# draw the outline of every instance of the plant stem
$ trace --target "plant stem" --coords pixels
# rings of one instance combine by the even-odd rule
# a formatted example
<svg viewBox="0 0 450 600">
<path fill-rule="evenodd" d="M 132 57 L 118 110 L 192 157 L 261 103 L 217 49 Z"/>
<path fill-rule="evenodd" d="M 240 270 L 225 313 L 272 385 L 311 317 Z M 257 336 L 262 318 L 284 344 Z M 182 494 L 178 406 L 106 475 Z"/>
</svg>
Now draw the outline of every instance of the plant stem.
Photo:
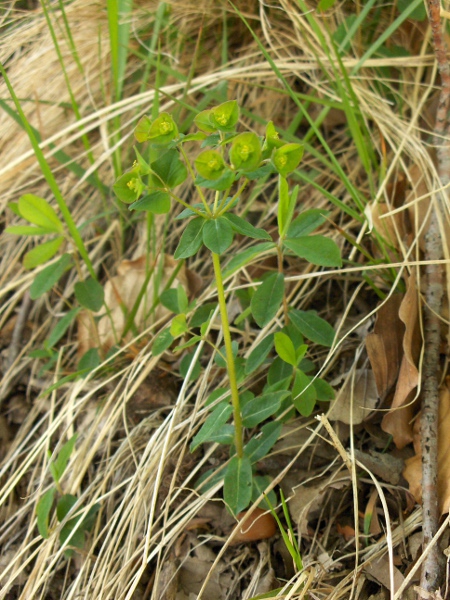
<svg viewBox="0 0 450 600">
<path fill-rule="evenodd" d="M 237 456 L 242 459 L 243 453 L 243 430 L 240 406 L 240 402 L 236 376 L 234 357 L 232 347 L 232 343 L 228 318 L 226 301 L 220 262 L 220 258 L 218 254 L 212 252 L 212 257 L 216 282 L 223 333 L 226 355 L 227 368 L 230 385 L 231 396 L 234 416 L 235 436 L 235 443 Z"/>
</svg>

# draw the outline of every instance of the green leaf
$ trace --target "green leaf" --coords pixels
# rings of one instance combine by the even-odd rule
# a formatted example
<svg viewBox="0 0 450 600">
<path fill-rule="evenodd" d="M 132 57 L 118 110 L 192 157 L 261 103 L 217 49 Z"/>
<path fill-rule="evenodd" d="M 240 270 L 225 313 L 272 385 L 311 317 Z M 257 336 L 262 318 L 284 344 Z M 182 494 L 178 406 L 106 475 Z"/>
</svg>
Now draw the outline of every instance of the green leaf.
<svg viewBox="0 0 450 600">
<path fill-rule="evenodd" d="M 94 312 L 98 311 L 102 308 L 104 301 L 104 290 L 101 284 L 97 281 L 91 278 L 89 278 L 84 281 L 76 283 L 74 287 L 75 297 L 82 306 Z"/>
<path fill-rule="evenodd" d="M 229 402 L 223 401 L 218 404 L 210 415 L 209 415 L 199 431 L 194 437 L 191 443 L 190 448 L 191 452 L 207 441 L 210 441 L 228 420 L 233 411 L 232 407 Z"/>
<path fill-rule="evenodd" d="M 48 531 L 50 513 L 52 508 L 56 489 L 53 487 L 43 494 L 39 500 L 36 507 L 37 524 L 39 533 L 44 539 L 48 539 L 49 535 L 49 529 Z"/>
<path fill-rule="evenodd" d="M 263 494 L 272 481 L 271 477 L 267 475 L 263 476 L 253 476 L 252 499 L 252 503 L 256 502 L 259 497 Z M 259 507 L 267 510 L 272 506 L 277 505 L 277 497 L 275 492 L 273 488 L 259 504 Z M 267 498 L 269 501 L 268 503 Z"/>
<path fill-rule="evenodd" d="M 71 324 L 78 314 L 81 308 L 77 307 L 68 312 L 68 313 L 61 318 L 57 324 L 50 333 L 48 339 L 44 342 L 44 346 L 48 348 L 54 347 L 58 342 L 64 335 Z"/>
<path fill-rule="evenodd" d="M 170 332 L 171 336 L 175 339 L 182 335 L 188 330 L 188 326 L 186 320 L 186 314 L 177 314 L 172 320 L 170 327 Z"/>
<path fill-rule="evenodd" d="M 63 254 L 56 262 L 44 268 L 41 272 L 37 274 L 30 288 L 30 296 L 32 300 L 36 300 L 53 287 L 67 270 L 72 266 L 72 257 L 68 254 Z"/>
<path fill-rule="evenodd" d="M 55 211 L 46 200 L 33 194 L 26 194 L 21 196 L 18 202 L 18 208 L 20 213 L 23 218 L 34 225 L 45 228 L 55 233 L 64 233 L 64 228 Z"/>
<path fill-rule="evenodd" d="M 242 412 L 243 425 L 250 428 L 254 427 L 275 413 L 279 408 L 282 400 L 291 394 L 287 391 L 278 391 L 264 394 L 251 400 L 243 407 Z"/>
<path fill-rule="evenodd" d="M 298 363 L 297 357 L 296 350 L 292 341 L 288 335 L 280 331 L 274 334 L 275 349 L 279 357 L 284 361 L 292 366 L 296 367 Z"/>
<path fill-rule="evenodd" d="M 135 165 L 116 180 L 113 186 L 113 190 L 116 195 L 122 202 L 130 204 L 138 200 L 144 189 L 144 185 L 140 177 L 140 169 L 139 165 Z"/>
<path fill-rule="evenodd" d="M 280 383 L 283 383 L 283 385 L 280 389 L 286 389 L 289 387 L 293 369 L 293 367 L 279 358 L 278 356 L 272 363 L 269 369 L 267 376 L 267 382 L 268 386 L 272 388 Z"/>
<path fill-rule="evenodd" d="M 419 21 L 424 21 L 427 16 L 426 8 L 424 3 L 420 3 L 411 13 L 408 18 Z M 411 4 L 411 0 L 397 0 L 397 7 L 399 12 L 402 13 L 408 8 L 409 8 Z"/>
<path fill-rule="evenodd" d="M 78 370 L 82 372 L 85 378 L 88 374 L 90 372 L 99 366 L 101 362 L 98 350 L 98 348 L 91 348 L 83 354 L 78 363 Z"/>
<path fill-rule="evenodd" d="M 187 353 L 182 359 L 180 363 L 180 374 L 183 379 L 186 379 L 188 372 L 190 368 L 195 355 L 195 353 Z M 190 374 L 189 381 L 195 381 L 199 376 L 201 372 L 201 364 L 198 356 Z"/>
<path fill-rule="evenodd" d="M 284 292 L 284 275 L 281 273 L 272 273 L 265 280 L 257 289 L 251 300 L 251 308 L 253 317 L 257 324 L 262 328 L 268 324 L 276 315 L 283 300 Z"/>
<path fill-rule="evenodd" d="M 161 354 L 170 347 L 174 340 L 173 336 L 170 332 L 170 327 L 167 327 L 158 333 L 153 340 L 152 351 L 153 356 L 157 356 Z"/>
<path fill-rule="evenodd" d="M 161 187 L 161 182 L 171 190 L 181 184 L 187 178 L 187 169 L 184 163 L 180 159 L 177 150 L 171 149 L 166 152 L 159 158 L 155 161 L 151 163 L 151 168 L 158 178 L 152 177 L 152 180 L 157 187 Z"/>
<path fill-rule="evenodd" d="M 266 457 L 279 438 L 280 437 L 283 424 L 279 421 L 271 421 L 261 427 L 261 431 L 248 442 L 244 448 L 245 455 L 249 458 L 252 463 L 255 463 Z"/>
<path fill-rule="evenodd" d="M 26 226 L 10 226 L 5 229 L 5 233 L 16 235 L 27 236 L 42 235 L 53 234 L 55 230 L 42 227 Z"/>
<path fill-rule="evenodd" d="M 319 4 L 318 2 L 317 10 L 323 12 L 333 7 L 336 2 L 336 0 L 320 0 Z"/>
<path fill-rule="evenodd" d="M 161 190 L 152 190 L 151 192 L 129 205 L 129 211 L 134 210 L 139 212 L 146 211 L 155 214 L 166 214 L 170 211 L 171 205 L 171 200 L 169 194 Z"/>
<path fill-rule="evenodd" d="M 239 109 L 236 99 L 231 101 L 228 101 L 218 106 L 211 109 L 209 116 L 209 121 L 214 128 L 224 132 L 230 132 L 234 130 L 239 118 Z"/>
<path fill-rule="evenodd" d="M 334 341 L 335 336 L 335 332 L 329 323 L 320 317 L 313 311 L 302 311 L 294 309 L 289 312 L 290 318 L 294 324 L 306 338 L 313 342 L 327 347 L 331 347 Z"/>
<path fill-rule="evenodd" d="M 174 220 L 182 220 L 196 215 L 198 213 L 196 213 L 190 208 L 185 208 L 180 214 L 175 217 L 174 216 Z M 197 203 L 193 205 L 193 208 L 200 210 L 203 214 L 207 214 L 205 212 L 204 205 L 201 203 Z"/>
<path fill-rule="evenodd" d="M 147 135 L 147 140 L 154 144 L 163 145 L 167 145 L 178 136 L 178 129 L 176 124 L 171 115 L 165 112 L 163 112 L 150 124 Z"/>
<path fill-rule="evenodd" d="M 296 238 L 308 235 L 310 233 L 322 225 L 326 220 L 329 211 L 314 209 L 310 209 L 303 212 L 297 217 L 292 222 L 288 229 L 287 234 L 287 238 Z"/>
<path fill-rule="evenodd" d="M 309 417 L 314 409 L 317 397 L 316 389 L 311 383 L 312 378 L 308 376 L 300 370 L 297 370 L 295 376 L 292 392 L 292 402 L 301 415 Z"/>
<path fill-rule="evenodd" d="M 328 267 L 338 267 L 342 266 L 342 261 L 339 248 L 336 243 L 332 240 L 323 236 L 316 235 L 314 236 L 304 236 L 291 239 L 285 239 L 283 245 L 290 250 L 297 256 L 304 259 L 313 264 Z"/>
<path fill-rule="evenodd" d="M 270 334 L 265 337 L 251 353 L 247 359 L 246 364 L 245 371 L 247 375 L 253 372 L 260 366 L 263 364 L 270 352 L 274 344 L 274 334 Z"/>
<path fill-rule="evenodd" d="M 196 309 L 189 323 L 191 328 L 201 327 L 201 325 L 209 320 L 211 313 L 216 307 L 216 303 L 206 303 Z"/>
<path fill-rule="evenodd" d="M 59 500 L 57 504 L 57 508 L 56 510 L 58 521 L 62 522 L 67 515 L 77 503 L 77 497 L 71 494 L 64 494 Z"/>
<path fill-rule="evenodd" d="M 295 207 L 299 188 L 296 186 L 290 195 L 289 192 L 287 180 L 283 176 L 279 175 L 279 190 L 278 213 L 278 228 L 280 237 L 284 237 L 285 233 L 291 222 Z"/>
<path fill-rule="evenodd" d="M 261 143 L 259 137 L 254 133 L 250 132 L 246 132 L 238 135 L 233 141 L 230 150 L 230 159 L 234 169 L 246 171 L 251 171 L 257 168 L 261 161 Z"/>
<path fill-rule="evenodd" d="M 215 150 L 205 150 L 197 156 L 194 162 L 195 167 L 200 176 L 206 179 L 215 181 L 221 178 L 226 171 L 227 167 L 221 154 Z"/>
<path fill-rule="evenodd" d="M 183 313 L 187 310 L 189 302 L 185 290 L 180 284 L 177 288 L 171 288 L 163 292 L 160 296 L 160 300 L 161 304 L 173 312 L 178 313 Z"/>
<path fill-rule="evenodd" d="M 274 151 L 272 158 L 272 163 L 279 174 L 285 177 L 297 168 L 301 161 L 304 149 L 302 145 L 294 143 L 286 144 Z"/>
<path fill-rule="evenodd" d="M 220 177 L 219 179 L 215 180 L 210 180 L 206 178 L 200 176 L 195 179 L 195 185 L 209 189 L 212 189 L 218 191 L 223 191 L 227 190 L 232 186 L 235 179 L 235 173 L 227 168 Z"/>
<path fill-rule="evenodd" d="M 57 238 L 44 243 L 43 243 L 26 253 L 23 260 L 23 265 L 25 269 L 32 269 L 50 260 L 58 251 L 64 240 L 62 236 Z"/>
<path fill-rule="evenodd" d="M 144 115 L 138 122 L 134 130 L 134 135 L 137 141 L 141 143 L 147 141 L 151 125 L 151 120 L 148 116 Z"/>
<path fill-rule="evenodd" d="M 265 240 L 272 241 L 271 236 L 263 229 L 254 227 L 253 225 L 244 219 L 232 213 L 227 213 L 223 216 L 231 223 L 233 230 L 242 235 L 255 239 L 260 239 Z"/>
<path fill-rule="evenodd" d="M 230 461 L 226 470 L 224 481 L 224 500 L 230 511 L 236 515 L 247 507 L 251 501 L 252 489 L 252 470 L 250 460 L 245 456 L 241 458 L 234 456 Z"/>
<path fill-rule="evenodd" d="M 255 259 L 260 259 L 261 254 L 275 249 L 277 245 L 273 242 L 261 242 L 263 243 L 256 244 L 240 252 L 229 261 L 224 270 L 223 276 L 227 277 L 241 268 L 249 264 Z"/>
<path fill-rule="evenodd" d="M 224 253 L 232 244 L 234 235 L 233 230 L 228 220 L 224 217 L 220 217 L 216 219 L 211 219 L 206 222 L 203 229 L 203 244 L 212 252 L 219 255 Z"/>
<path fill-rule="evenodd" d="M 273 121 L 269 121 L 266 127 L 265 140 L 263 148 L 264 156 L 270 157 L 271 152 L 274 148 L 278 148 L 284 145 L 283 141 L 279 139 L 279 135 L 274 125 Z"/>
<path fill-rule="evenodd" d="M 74 434 L 62 447 L 58 454 L 57 459 L 50 461 L 50 471 L 55 482 L 58 484 L 68 464 L 71 455 L 75 446 L 78 434 Z"/>
<path fill-rule="evenodd" d="M 334 390 L 327 382 L 319 378 L 313 379 L 313 384 L 315 388 L 318 401 L 329 401 L 334 399 L 335 395 Z"/>
<path fill-rule="evenodd" d="M 188 223 L 182 235 L 178 246 L 173 257 L 177 260 L 187 258 L 197 253 L 201 246 L 203 241 L 202 230 L 205 224 L 205 219 L 201 217 L 197 217 Z"/>
</svg>

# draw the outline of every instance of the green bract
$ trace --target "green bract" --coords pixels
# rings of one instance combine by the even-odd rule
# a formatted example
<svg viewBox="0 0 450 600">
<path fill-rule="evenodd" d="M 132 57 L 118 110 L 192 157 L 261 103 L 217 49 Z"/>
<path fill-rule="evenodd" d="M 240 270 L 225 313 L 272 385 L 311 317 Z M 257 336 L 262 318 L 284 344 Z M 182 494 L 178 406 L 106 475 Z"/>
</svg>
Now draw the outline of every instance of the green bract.
<svg viewBox="0 0 450 600">
<path fill-rule="evenodd" d="M 127 203 L 135 202 L 142 194 L 144 187 L 140 177 L 140 168 L 138 165 L 134 165 L 130 170 L 117 179 L 113 187 L 114 192 L 121 201 Z"/>
<path fill-rule="evenodd" d="M 259 166 L 261 159 L 261 144 L 257 135 L 253 133 L 249 132 L 238 135 L 233 141 L 230 152 L 230 158 L 233 168 L 248 171 L 253 170 Z"/>
<path fill-rule="evenodd" d="M 209 180 L 218 180 L 225 172 L 227 168 L 223 158 L 220 153 L 214 150 L 206 150 L 199 155 L 195 160 L 195 167 L 199 175 Z"/>
<path fill-rule="evenodd" d="M 157 119 L 152 122 L 149 128 L 146 139 L 155 144 L 166 145 L 178 137 L 178 128 L 170 114 L 166 113 L 161 113 Z"/>
<path fill-rule="evenodd" d="M 239 108 L 237 102 L 233 100 L 224 103 L 212 109 L 211 109 L 209 117 L 210 124 L 216 129 L 223 132 L 230 132 L 234 130 L 239 118 Z"/>
<path fill-rule="evenodd" d="M 292 144 L 286 144 L 275 150 L 272 157 L 272 161 L 279 174 L 285 177 L 297 168 L 302 158 L 304 150 L 300 144 L 290 143 Z"/>
<path fill-rule="evenodd" d="M 211 110 L 204 110 L 195 117 L 194 122 L 199 129 L 207 133 L 213 133 L 218 130 L 216 126 L 215 128 L 210 120 Z"/>
<path fill-rule="evenodd" d="M 274 148 L 278 148 L 283 146 L 283 142 L 279 139 L 279 135 L 275 128 L 275 127 L 272 121 L 267 124 L 266 128 L 265 143 L 264 141 L 263 151 L 267 151 L 271 152 Z"/>
<path fill-rule="evenodd" d="M 134 131 L 134 136 L 138 142 L 144 142 L 147 140 L 151 125 L 151 119 L 147 116 L 143 116 L 139 121 Z"/>
</svg>

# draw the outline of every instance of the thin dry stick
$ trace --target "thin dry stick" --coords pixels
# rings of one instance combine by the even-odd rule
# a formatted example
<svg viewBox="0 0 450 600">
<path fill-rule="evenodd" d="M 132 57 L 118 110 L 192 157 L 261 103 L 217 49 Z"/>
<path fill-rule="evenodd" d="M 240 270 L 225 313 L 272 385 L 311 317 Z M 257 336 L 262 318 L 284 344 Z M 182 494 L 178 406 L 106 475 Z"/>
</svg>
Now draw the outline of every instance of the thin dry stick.
<svg viewBox="0 0 450 600">
<path fill-rule="evenodd" d="M 438 430 L 440 345 L 441 327 L 440 317 L 443 294 L 443 271 L 441 265 L 431 262 L 426 268 L 426 303 L 424 311 L 425 333 L 425 351 L 423 369 L 423 396 L 421 426 L 422 464 L 423 528 L 423 541 L 424 549 L 428 546 L 438 531 L 439 519 L 437 485 Z M 442 87 L 436 116 L 435 133 L 435 143 L 437 148 L 438 170 L 442 188 L 450 182 L 450 148 L 445 138 L 448 122 L 447 116 L 450 102 L 450 69 L 446 54 L 446 48 L 440 18 L 440 0 L 428 0 L 429 21 L 431 26 L 435 53 L 441 78 Z M 420 584 L 423 594 L 419 593 L 420 598 L 429 598 L 428 593 L 437 590 L 441 579 L 439 547 L 435 544 L 429 548 L 423 565 Z M 442 246 L 439 228 L 439 204 L 443 201 L 445 192 L 441 192 L 436 199 L 436 205 L 432 207 L 429 226 L 425 239 L 425 259 L 431 261 L 439 261 L 442 257 Z"/>
</svg>

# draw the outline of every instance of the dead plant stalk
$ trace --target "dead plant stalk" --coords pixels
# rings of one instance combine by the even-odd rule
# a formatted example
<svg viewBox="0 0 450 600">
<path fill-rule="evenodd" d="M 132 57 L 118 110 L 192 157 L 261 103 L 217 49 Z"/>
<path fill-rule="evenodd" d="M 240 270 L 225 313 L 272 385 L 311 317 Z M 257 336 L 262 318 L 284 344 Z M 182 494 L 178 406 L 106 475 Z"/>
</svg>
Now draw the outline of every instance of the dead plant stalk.
<svg viewBox="0 0 450 600">
<path fill-rule="evenodd" d="M 423 543 L 425 551 L 438 530 L 439 518 L 437 483 L 438 432 L 440 341 L 441 326 L 440 317 L 443 294 L 443 266 L 437 263 L 442 257 L 442 245 L 439 226 L 439 204 L 445 201 L 445 192 L 441 192 L 437 195 L 435 204 L 431 210 L 430 221 L 425 240 L 425 259 L 431 262 L 426 266 L 426 300 L 424 312 L 425 332 L 425 351 L 423 369 L 423 396 L 421 426 L 422 460 L 423 532 Z M 448 120 L 447 116 L 450 102 L 450 67 L 446 55 L 447 51 L 440 19 L 440 0 L 428 0 L 428 12 L 436 57 L 442 85 L 435 123 L 435 143 L 437 148 L 438 172 L 442 188 L 445 188 L 450 181 L 450 154 L 446 136 L 449 132 Z M 429 549 L 422 568 L 419 598 L 429 598 L 429 592 L 437 591 L 441 578 L 441 574 L 438 545 L 434 544 Z"/>
</svg>

